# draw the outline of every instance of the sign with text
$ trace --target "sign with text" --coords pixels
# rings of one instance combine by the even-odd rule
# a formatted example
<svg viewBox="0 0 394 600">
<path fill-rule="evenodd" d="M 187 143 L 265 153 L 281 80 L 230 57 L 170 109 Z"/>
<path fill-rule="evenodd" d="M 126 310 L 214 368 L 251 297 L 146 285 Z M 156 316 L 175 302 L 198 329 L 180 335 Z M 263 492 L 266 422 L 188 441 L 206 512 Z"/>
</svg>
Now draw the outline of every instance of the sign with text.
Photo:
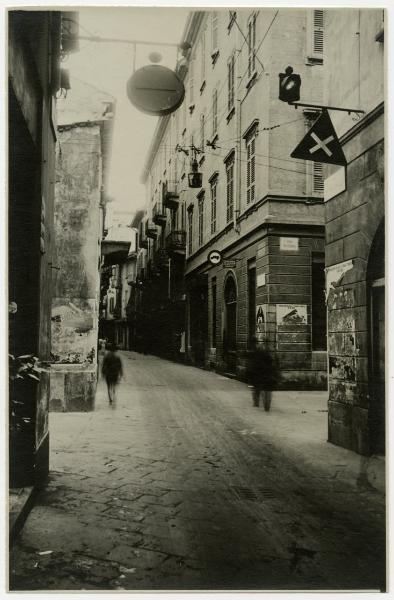
<svg viewBox="0 0 394 600">
<path fill-rule="evenodd" d="M 277 325 L 283 325 L 296 324 L 300 325 L 307 324 L 307 305 L 280 304 L 276 304 L 277 316 Z"/>
<path fill-rule="evenodd" d="M 299 238 L 289 237 L 280 237 L 280 250 L 283 251 L 298 251 L 299 247 Z"/>
<path fill-rule="evenodd" d="M 231 260 L 232 259 L 228 260 L 224 260 L 223 263 L 223 267 L 226 268 L 236 268 L 237 262 L 236 264 L 236 260 Z"/>
<path fill-rule="evenodd" d="M 266 285 L 266 275 L 265 273 L 261 273 L 257 275 L 257 287 L 261 287 Z"/>
</svg>

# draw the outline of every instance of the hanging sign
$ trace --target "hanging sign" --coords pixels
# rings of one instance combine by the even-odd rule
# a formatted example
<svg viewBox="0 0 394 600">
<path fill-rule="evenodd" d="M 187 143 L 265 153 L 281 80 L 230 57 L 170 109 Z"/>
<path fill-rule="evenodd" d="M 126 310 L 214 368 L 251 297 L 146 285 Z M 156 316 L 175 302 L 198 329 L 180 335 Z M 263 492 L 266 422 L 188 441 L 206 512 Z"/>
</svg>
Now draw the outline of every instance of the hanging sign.
<svg viewBox="0 0 394 600">
<path fill-rule="evenodd" d="M 347 164 L 344 153 L 327 110 L 323 109 L 322 113 L 299 144 L 291 154 L 290 157 L 306 160 L 331 164 L 343 165 Z"/>
<path fill-rule="evenodd" d="M 217 265 L 221 263 L 222 261 L 222 256 L 221 252 L 216 250 L 213 250 L 209 252 L 208 257 L 207 257 L 209 262 L 213 265 Z"/>
<path fill-rule="evenodd" d="M 143 67 L 134 72 L 127 83 L 127 95 L 131 103 L 140 111 L 155 116 L 164 116 L 173 112 L 182 104 L 185 94 L 185 89 L 183 83 L 179 78 L 175 72 L 168 68 L 157 64 L 152 64 Z"/>
</svg>

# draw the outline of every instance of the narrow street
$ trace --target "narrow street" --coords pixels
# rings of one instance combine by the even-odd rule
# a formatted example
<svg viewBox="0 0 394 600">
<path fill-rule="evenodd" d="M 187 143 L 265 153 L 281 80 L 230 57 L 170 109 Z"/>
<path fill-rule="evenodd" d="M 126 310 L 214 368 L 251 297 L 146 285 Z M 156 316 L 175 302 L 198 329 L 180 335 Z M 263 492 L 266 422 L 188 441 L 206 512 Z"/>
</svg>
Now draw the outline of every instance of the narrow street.
<svg viewBox="0 0 394 600">
<path fill-rule="evenodd" d="M 126 380 L 120 384 L 116 404 L 109 406 L 102 380 L 99 384 L 94 413 L 50 413 L 51 470 L 48 486 L 41 492 L 11 552 L 10 590 L 178 590 L 182 589 L 243 590 L 319 590 L 384 589 L 385 518 L 383 494 L 366 483 L 363 471 L 366 458 L 327 443 L 326 392 L 274 392 L 271 413 L 252 406 L 251 391 L 246 384 L 210 372 L 130 352 L 121 352 Z"/>
</svg>

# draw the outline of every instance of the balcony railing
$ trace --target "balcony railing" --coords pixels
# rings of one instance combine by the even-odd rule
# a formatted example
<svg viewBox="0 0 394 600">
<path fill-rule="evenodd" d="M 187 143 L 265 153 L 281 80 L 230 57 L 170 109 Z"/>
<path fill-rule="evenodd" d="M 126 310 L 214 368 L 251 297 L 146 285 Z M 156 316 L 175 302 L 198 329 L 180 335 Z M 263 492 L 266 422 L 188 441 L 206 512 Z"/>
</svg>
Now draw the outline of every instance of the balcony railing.
<svg viewBox="0 0 394 600">
<path fill-rule="evenodd" d="M 158 225 L 164 225 L 166 222 L 167 217 L 165 208 L 164 208 L 162 202 L 158 202 L 154 205 L 153 210 L 153 222 Z"/>
<path fill-rule="evenodd" d="M 169 254 L 177 254 L 184 255 L 186 248 L 186 232 L 183 230 L 172 230 L 166 238 L 166 248 Z"/>
<path fill-rule="evenodd" d="M 153 239 L 157 239 L 158 232 L 157 228 L 155 224 L 148 220 L 147 220 L 145 224 L 145 233 L 146 237 Z"/>
<path fill-rule="evenodd" d="M 176 191 L 175 189 L 170 189 L 166 186 L 163 186 L 163 207 L 168 209 L 175 210 L 178 208 L 179 202 L 179 195 Z"/>
</svg>

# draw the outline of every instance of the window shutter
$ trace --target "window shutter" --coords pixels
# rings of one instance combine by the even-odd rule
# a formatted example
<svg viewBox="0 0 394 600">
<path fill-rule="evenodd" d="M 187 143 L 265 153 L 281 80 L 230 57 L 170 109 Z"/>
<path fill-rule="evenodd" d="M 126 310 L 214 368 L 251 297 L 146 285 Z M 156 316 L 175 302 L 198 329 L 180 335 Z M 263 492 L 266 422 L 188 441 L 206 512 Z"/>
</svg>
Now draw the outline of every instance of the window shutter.
<svg viewBox="0 0 394 600">
<path fill-rule="evenodd" d="M 323 54 L 324 30 L 324 10 L 313 10 L 313 53 L 318 54 Z"/>
<path fill-rule="evenodd" d="M 213 136 L 215 136 L 217 132 L 217 90 L 213 90 L 213 100 L 212 105 L 213 103 L 212 110 L 212 132 Z"/>
<path fill-rule="evenodd" d="M 194 59 L 192 59 L 190 63 L 190 67 L 189 86 L 189 104 L 192 105 L 194 101 Z"/>
<path fill-rule="evenodd" d="M 314 193 L 323 194 L 324 192 L 324 181 L 323 174 L 322 163 L 318 162 L 313 162 L 313 191 Z"/>
<path fill-rule="evenodd" d="M 205 32 L 202 33 L 201 44 L 201 83 L 203 83 L 205 79 Z"/>
<path fill-rule="evenodd" d="M 212 29 L 212 53 L 214 53 L 218 48 L 218 14 L 215 10 L 212 14 L 212 23 L 211 21 Z"/>
</svg>

